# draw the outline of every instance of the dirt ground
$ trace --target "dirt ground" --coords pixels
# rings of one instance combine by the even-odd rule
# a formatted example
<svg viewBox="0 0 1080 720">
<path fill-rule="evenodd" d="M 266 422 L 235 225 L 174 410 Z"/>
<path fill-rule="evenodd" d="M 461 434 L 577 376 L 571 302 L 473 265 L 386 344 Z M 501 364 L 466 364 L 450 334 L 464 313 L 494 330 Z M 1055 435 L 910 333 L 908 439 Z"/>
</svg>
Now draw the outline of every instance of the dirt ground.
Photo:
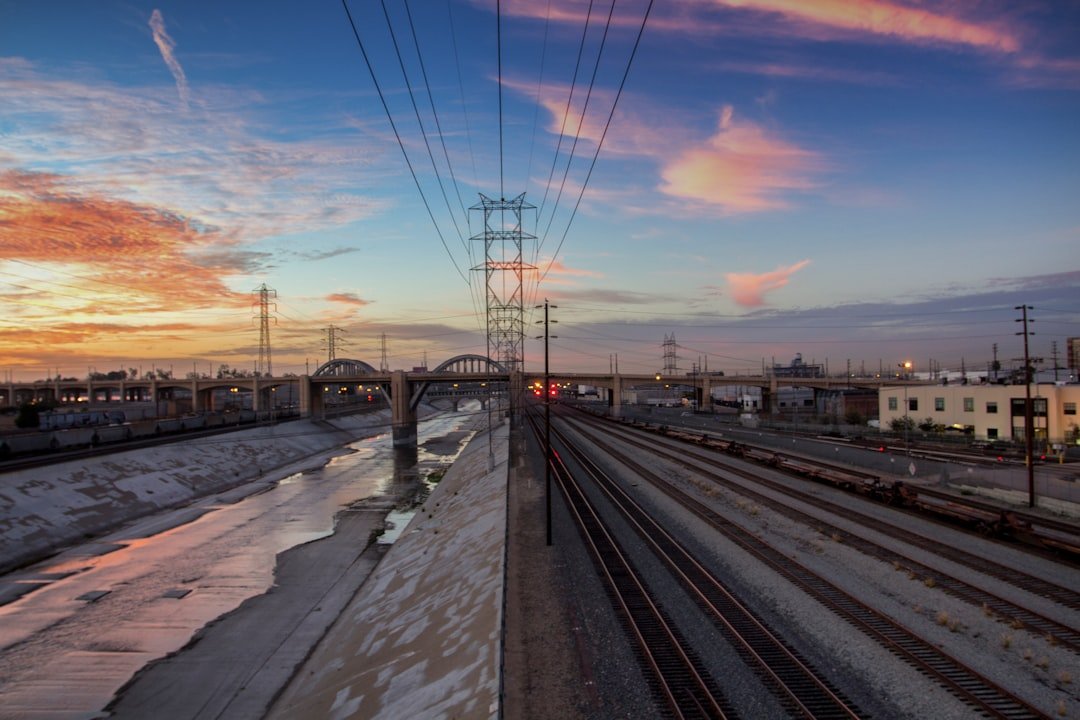
<svg viewBox="0 0 1080 720">
<path fill-rule="evenodd" d="M 595 706 L 588 681 L 590 663 L 579 640 L 581 623 L 574 620 L 571 609 L 558 599 L 564 595 L 557 590 L 564 581 L 557 576 L 558 549 L 546 545 L 544 494 L 544 477 L 535 478 L 525 460 L 524 443 L 519 436 L 514 438 L 511 454 L 514 464 L 510 477 L 508 531 L 509 556 L 508 563 L 504 683 L 504 717 L 508 720 L 546 720 L 550 718 L 586 718 L 590 707 Z"/>
</svg>

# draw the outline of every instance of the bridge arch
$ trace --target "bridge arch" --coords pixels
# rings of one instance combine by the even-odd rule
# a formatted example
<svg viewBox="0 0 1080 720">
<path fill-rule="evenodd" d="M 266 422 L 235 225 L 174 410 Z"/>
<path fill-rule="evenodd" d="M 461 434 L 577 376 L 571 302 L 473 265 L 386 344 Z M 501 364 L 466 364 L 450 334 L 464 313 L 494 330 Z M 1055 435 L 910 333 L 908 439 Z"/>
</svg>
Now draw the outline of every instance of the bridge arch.
<svg viewBox="0 0 1080 720">
<path fill-rule="evenodd" d="M 315 372 L 312 377 L 336 377 L 340 376 L 353 377 L 360 375 L 373 374 L 377 374 L 379 371 L 369 364 L 361 360 L 349 359 L 335 359 L 327 362 L 320 366 Z"/>
<path fill-rule="evenodd" d="M 476 354 L 465 354 L 456 356 L 444 361 L 430 372 L 434 373 L 451 372 L 463 372 L 461 373 L 492 371 L 502 373 L 506 372 L 505 368 L 500 363 L 485 356 Z"/>
</svg>

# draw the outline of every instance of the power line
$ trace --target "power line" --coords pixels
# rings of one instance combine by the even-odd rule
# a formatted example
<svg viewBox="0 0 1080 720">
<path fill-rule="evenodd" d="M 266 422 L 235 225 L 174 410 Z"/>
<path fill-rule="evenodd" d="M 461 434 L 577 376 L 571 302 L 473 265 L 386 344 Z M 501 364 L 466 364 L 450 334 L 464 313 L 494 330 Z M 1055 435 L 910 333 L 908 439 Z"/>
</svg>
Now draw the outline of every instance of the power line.
<svg viewBox="0 0 1080 720">
<path fill-rule="evenodd" d="M 612 19 L 616 3 L 613 1 L 611 5 L 586 95 L 580 115 L 578 126 L 576 131 L 562 180 L 544 234 L 539 244 L 539 248 L 543 246 L 554 219 L 562 195 L 564 191 L 572 163 L 581 134 L 595 82 Z"/>
<path fill-rule="evenodd" d="M 460 56 L 456 40 L 456 30 L 454 24 L 451 2 L 447 0 L 447 9 L 450 33 L 455 60 L 455 65 L 458 81 L 459 91 L 464 119 L 467 141 L 473 173 L 473 181 L 474 187 L 478 187 L 479 183 L 474 151 L 472 144 L 472 137 L 467 106 L 465 98 L 461 69 Z"/>
<path fill-rule="evenodd" d="M 568 224 L 547 268 L 540 277 L 540 282 L 544 279 L 558 255 L 564 242 L 581 203 L 584 193 L 592 174 L 623 91 L 632 65 L 640 44 L 641 39 L 655 0 L 650 0 L 637 35 L 634 45 L 606 123 L 584 182 L 582 184 L 581 190 Z"/>
<path fill-rule="evenodd" d="M 379 84 L 372 65 L 357 29 L 346 0 L 341 0 L 351 28 L 383 107 L 404 157 L 408 168 L 442 245 L 458 274 L 467 285 L 471 284 L 469 278 L 462 272 L 448 246 L 421 186 L 412 164 L 409 158 L 400 134 L 390 112 L 385 96 Z"/>
<path fill-rule="evenodd" d="M 456 231 L 463 246 L 468 253 L 468 248 L 450 204 L 443 182 L 427 137 L 427 133 L 416 102 L 411 82 L 409 78 L 386 5 L 385 0 L 381 0 L 381 5 L 386 23 L 399 65 L 405 81 L 406 87 L 420 130 L 421 135 L 439 187 Z"/>
<path fill-rule="evenodd" d="M 501 0 L 496 0 L 497 18 L 498 94 L 499 138 L 500 195 L 500 200 L 505 202 L 504 175 L 503 129 L 503 98 L 502 65 L 501 22 Z"/>
<path fill-rule="evenodd" d="M 404 4 L 422 75 L 432 111 L 437 131 L 448 168 L 463 215 L 467 219 L 467 214 L 447 148 L 445 138 L 436 109 L 435 103 L 414 24 L 408 0 L 405 0 Z M 465 243 L 467 252 L 467 243 Z"/>
<path fill-rule="evenodd" d="M 559 137 L 556 148 L 544 195 L 537 214 L 538 221 L 542 215 L 550 189 L 562 144 L 569 115 L 580 66 L 593 6 L 593 0 L 590 0 L 587 12 L 586 20 L 578 50 L 574 73 L 572 77 L 567 103 L 562 120 Z M 537 258 L 541 249 L 538 245 Z"/>
</svg>

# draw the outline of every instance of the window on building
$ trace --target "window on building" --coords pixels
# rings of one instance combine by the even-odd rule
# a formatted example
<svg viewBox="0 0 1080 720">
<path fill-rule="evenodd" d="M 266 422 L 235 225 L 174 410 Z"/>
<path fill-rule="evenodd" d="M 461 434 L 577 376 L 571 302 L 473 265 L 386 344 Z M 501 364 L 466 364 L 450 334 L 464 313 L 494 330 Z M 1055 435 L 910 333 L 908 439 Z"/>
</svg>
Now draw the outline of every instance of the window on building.
<svg viewBox="0 0 1080 720">
<path fill-rule="evenodd" d="M 897 411 L 898 407 L 897 397 L 888 397 L 888 409 L 891 411 Z"/>
<path fill-rule="evenodd" d="M 968 397 L 963 398 L 963 412 L 974 412 L 974 398 Z"/>
<path fill-rule="evenodd" d="M 986 402 L 986 412 L 989 414 L 996 414 L 998 411 L 998 406 L 997 402 L 991 401 Z"/>
<path fill-rule="evenodd" d="M 987 428 L 987 439 L 998 439 L 998 432 L 997 428 Z"/>
<path fill-rule="evenodd" d="M 935 407 L 935 412 L 943 412 L 945 409 L 945 397 L 935 397 L 934 401 Z"/>
<path fill-rule="evenodd" d="M 1065 402 L 1063 412 L 1066 415 L 1076 415 L 1076 402 Z"/>
<path fill-rule="evenodd" d="M 914 412 L 918 411 L 918 398 L 914 397 L 909 398 L 908 409 L 909 412 Z"/>
</svg>

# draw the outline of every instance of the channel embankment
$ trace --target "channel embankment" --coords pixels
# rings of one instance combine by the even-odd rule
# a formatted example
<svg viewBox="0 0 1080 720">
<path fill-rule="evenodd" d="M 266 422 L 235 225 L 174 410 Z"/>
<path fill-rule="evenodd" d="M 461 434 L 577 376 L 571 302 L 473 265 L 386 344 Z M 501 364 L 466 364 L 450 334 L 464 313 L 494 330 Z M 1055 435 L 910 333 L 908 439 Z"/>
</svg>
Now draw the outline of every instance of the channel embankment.
<svg viewBox="0 0 1080 720">
<path fill-rule="evenodd" d="M 494 429 L 489 441 L 483 434 L 472 441 L 446 474 L 272 707 L 269 718 L 343 718 L 498 717 L 500 705 L 507 539 L 508 427 L 505 423 Z"/>
<path fill-rule="evenodd" d="M 199 497 L 243 486 L 257 493 L 271 477 L 278 477 L 295 464 L 297 472 L 339 451 L 348 442 L 389 430 L 389 410 L 328 420 L 302 420 L 235 431 L 227 434 L 186 440 L 97 457 L 0 474 L 0 573 L 47 557 L 59 549 L 164 509 L 184 505 Z"/>
</svg>

